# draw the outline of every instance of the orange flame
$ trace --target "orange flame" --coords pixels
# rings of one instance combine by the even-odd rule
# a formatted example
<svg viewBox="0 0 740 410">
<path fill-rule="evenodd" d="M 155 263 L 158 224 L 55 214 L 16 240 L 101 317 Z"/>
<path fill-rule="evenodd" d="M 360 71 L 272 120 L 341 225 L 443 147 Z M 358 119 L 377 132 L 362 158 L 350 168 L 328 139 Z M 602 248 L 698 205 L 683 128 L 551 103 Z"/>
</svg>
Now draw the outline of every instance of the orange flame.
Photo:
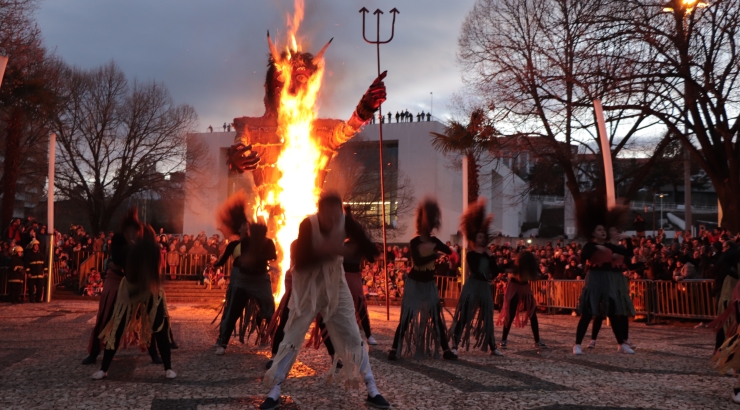
<svg viewBox="0 0 740 410">
<path fill-rule="evenodd" d="M 289 266 L 289 254 L 290 244 L 297 238 L 299 226 L 305 217 L 317 211 L 316 205 L 319 194 L 319 189 L 316 184 L 317 176 L 321 168 L 321 149 L 312 136 L 312 125 L 317 116 L 316 109 L 316 102 L 321 87 L 325 64 L 320 60 L 316 72 L 308 78 L 307 83 L 302 87 L 296 87 L 297 92 L 294 96 L 289 92 L 293 78 L 292 74 L 291 54 L 300 52 L 300 45 L 296 40 L 296 35 L 303 16 L 304 5 L 302 0 L 296 0 L 294 17 L 288 17 L 288 35 L 287 58 L 276 62 L 276 66 L 285 80 L 278 110 L 278 132 L 284 144 L 283 149 L 277 160 L 276 165 L 281 173 L 276 189 L 268 193 L 265 205 L 272 206 L 279 205 L 284 213 L 276 225 L 275 238 L 283 252 L 278 262 L 281 274 L 275 298 L 278 302 L 284 293 L 283 279 Z"/>
</svg>

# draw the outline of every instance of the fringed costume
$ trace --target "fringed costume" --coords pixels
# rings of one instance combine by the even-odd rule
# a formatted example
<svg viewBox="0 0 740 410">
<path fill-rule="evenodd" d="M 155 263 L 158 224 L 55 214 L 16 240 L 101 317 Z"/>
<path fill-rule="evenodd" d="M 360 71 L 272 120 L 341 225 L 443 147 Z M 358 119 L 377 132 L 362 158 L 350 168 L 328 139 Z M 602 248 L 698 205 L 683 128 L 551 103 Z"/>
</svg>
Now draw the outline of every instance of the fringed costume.
<svg viewBox="0 0 740 410">
<path fill-rule="evenodd" d="M 110 250 L 111 254 L 106 269 L 106 273 L 103 286 L 103 290 L 100 296 L 99 306 L 95 324 L 90 336 L 87 350 L 89 354 L 87 358 L 83 360 L 82 364 L 94 364 L 103 346 L 99 337 L 104 327 L 111 319 L 119 288 L 125 275 L 124 271 L 127 261 L 130 243 L 141 237 L 143 233 L 143 225 L 139 222 L 138 217 L 134 209 L 129 209 L 123 219 L 121 225 L 121 232 L 115 233 L 111 240 Z M 127 240 L 124 232 L 128 235 L 131 241 Z"/>
<path fill-rule="evenodd" d="M 226 237 L 239 234 L 241 239 L 230 244 L 215 266 L 223 266 L 231 256 L 233 260 L 231 275 L 221 322 L 216 355 L 224 354 L 238 319 L 242 319 L 239 331 L 239 336 L 242 343 L 252 335 L 256 334 L 255 345 L 266 344 L 268 340 L 267 328 L 275 309 L 269 270 L 269 262 L 278 258 L 274 242 L 266 237 L 267 226 L 257 223 L 247 223 L 245 211 L 247 205 L 246 196 L 242 190 L 228 198 L 218 213 L 219 225 Z"/>
<path fill-rule="evenodd" d="M 731 370 L 738 378 L 733 390 L 732 400 L 740 405 L 740 335 L 738 327 L 740 320 L 740 284 L 737 279 L 732 277 L 732 273 L 737 273 L 736 266 L 739 257 L 738 246 L 734 241 L 728 240 L 723 245 L 723 252 L 717 264 L 719 268 L 725 270 L 718 272 L 724 276 L 722 290 L 724 291 L 727 283 L 735 283 L 731 299 L 726 305 L 724 309 L 713 322 L 707 325 L 718 334 L 718 342 L 720 341 L 719 336 L 727 335 L 727 337 L 716 350 L 711 360 L 716 370 L 721 374 L 726 374 Z M 731 264 L 735 271 L 730 268 Z"/>
<path fill-rule="evenodd" d="M 445 358 L 453 360 L 458 357 L 449 349 L 445 324 L 437 288 L 434 280 L 435 262 L 438 257 L 438 253 L 451 254 L 451 249 L 430 233 L 440 225 L 440 211 L 436 202 L 428 199 L 421 203 L 417 210 L 417 236 L 410 241 L 410 249 L 413 266 L 405 282 L 402 300 L 400 322 L 396 330 L 391 351 L 389 353 L 389 360 L 395 360 L 399 356 L 412 356 L 416 358 L 439 356 L 439 349 L 442 348 Z"/>
<path fill-rule="evenodd" d="M 273 315 L 268 327 L 267 333 L 271 347 L 271 358 L 266 367 L 268 369 L 272 366 L 273 360 L 279 349 L 280 344 L 283 340 L 285 336 L 285 327 L 289 318 L 290 310 L 289 305 L 292 294 L 292 268 L 286 272 L 284 284 L 285 291 L 277 309 Z M 314 348 L 318 349 L 321 342 L 325 345 L 329 354 L 333 359 L 335 352 L 334 348 L 325 326 L 319 313 L 316 318 L 310 339 L 306 342 L 305 347 L 313 346 Z"/>
<path fill-rule="evenodd" d="M 738 323 L 733 312 L 727 312 L 731 307 L 734 297 L 734 293 L 738 283 L 738 263 L 740 260 L 740 255 L 737 244 L 733 241 L 726 241 L 723 245 L 723 250 L 716 262 L 712 268 L 711 276 L 715 276 L 713 294 L 717 299 L 717 311 L 718 317 L 723 318 L 721 325 L 717 329 L 715 347 L 716 351 L 724 342 L 726 337 L 730 337 L 735 334 L 734 330 Z"/>
<path fill-rule="evenodd" d="M 517 256 L 515 262 L 515 271 L 509 278 L 504 296 L 504 303 L 497 320 L 497 325 L 503 325 L 504 328 L 502 338 L 501 346 L 506 348 L 508 335 L 513 325 L 522 328 L 530 323 L 536 348 L 542 348 L 546 347 L 540 340 L 538 319 L 536 313 L 537 304 L 528 281 L 538 278 L 538 264 L 534 255 L 527 251 L 522 251 Z"/>
<path fill-rule="evenodd" d="M 484 247 L 488 244 L 489 234 L 489 227 L 493 217 L 487 214 L 484 200 L 480 200 L 476 203 L 469 205 L 468 209 L 462 217 L 461 228 L 473 250 L 466 253 L 466 277 L 454 315 L 450 332 L 453 343 L 453 349 L 457 350 L 460 345 L 469 351 L 471 332 L 474 339 L 473 348 L 479 348 L 486 353 L 490 349 L 492 354 L 500 355 L 496 347 L 494 331 L 494 302 L 490 283 L 497 275 L 496 258 Z"/>
<path fill-rule="evenodd" d="M 624 212 L 623 208 L 607 209 L 604 195 L 594 194 L 584 196 L 577 222 L 581 234 L 591 239 L 582 249 L 582 259 L 587 262 L 588 270 L 577 310 L 581 317 L 577 326 L 576 343 L 573 349 L 574 354 L 582 354 L 581 345 L 592 317 L 608 317 L 612 323 L 612 327 L 620 352 L 632 354 L 635 352 L 625 343 L 629 316 L 635 313 L 631 300 L 628 286 L 624 287 L 624 278 L 620 265 L 615 263 L 615 254 L 628 257 L 626 248 L 607 242 L 607 228 L 618 226 L 618 221 Z"/>
<path fill-rule="evenodd" d="M 379 401 L 388 404 L 379 394 L 370 368 L 367 347 L 362 340 L 355 318 L 354 303 L 345 278 L 340 252 L 345 239 L 350 238 L 358 243 L 359 252 L 372 258 L 378 251 L 357 223 L 343 215 L 339 196 L 329 195 L 318 200 L 319 214 L 309 216 L 300 224 L 298 238 L 295 244 L 292 294 L 288 303 L 289 312 L 283 340 L 280 344 L 272 365 L 265 375 L 264 384 L 272 389 L 260 408 L 275 408 L 280 395 L 281 384 L 286 378 L 295 361 L 304 341 L 307 330 L 316 317 L 320 313 L 336 351 L 327 376 L 327 382 L 350 387 L 357 387 L 364 383 L 368 388 L 368 403 Z M 320 224 L 319 215 L 324 215 L 325 225 Z M 339 362 L 343 363 L 341 369 L 337 366 Z"/>
<path fill-rule="evenodd" d="M 164 291 L 159 285 L 159 249 L 156 243 L 153 229 L 148 225 L 144 230 L 144 237 L 129 245 L 127 261 L 125 269 L 125 277 L 121 279 L 111 313 L 100 334 L 98 335 L 105 348 L 101 370 L 92 376 L 97 380 L 105 377 L 117 350 L 123 340 L 133 340 L 138 338 L 138 344 L 142 350 L 148 350 L 154 338 L 162 360 L 167 378 L 173 378 L 177 376 L 171 366 L 171 351 L 170 324 Z"/>
</svg>

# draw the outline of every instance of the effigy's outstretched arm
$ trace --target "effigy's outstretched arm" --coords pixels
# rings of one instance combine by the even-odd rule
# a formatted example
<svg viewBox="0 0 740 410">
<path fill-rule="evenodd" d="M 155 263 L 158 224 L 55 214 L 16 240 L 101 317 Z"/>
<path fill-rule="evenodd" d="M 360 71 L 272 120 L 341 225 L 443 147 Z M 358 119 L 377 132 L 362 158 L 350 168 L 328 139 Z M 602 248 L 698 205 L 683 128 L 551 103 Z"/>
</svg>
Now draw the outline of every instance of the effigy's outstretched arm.
<svg viewBox="0 0 740 410">
<path fill-rule="evenodd" d="M 331 150 L 335 150 L 341 145 L 355 135 L 361 127 L 371 120 L 380 106 L 386 99 L 386 89 L 383 80 L 387 74 L 386 70 L 375 79 L 361 99 L 351 117 L 347 122 L 343 122 L 333 132 L 331 141 L 328 141 L 328 146 Z"/>
<path fill-rule="evenodd" d="M 227 156 L 227 164 L 231 170 L 241 173 L 250 170 L 256 169 L 260 161 L 260 159 L 256 151 L 252 151 L 252 146 L 250 143 L 249 132 L 245 122 L 235 119 L 234 124 L 236 135 L 233 145 L 228 149 Z"/>
</svg>

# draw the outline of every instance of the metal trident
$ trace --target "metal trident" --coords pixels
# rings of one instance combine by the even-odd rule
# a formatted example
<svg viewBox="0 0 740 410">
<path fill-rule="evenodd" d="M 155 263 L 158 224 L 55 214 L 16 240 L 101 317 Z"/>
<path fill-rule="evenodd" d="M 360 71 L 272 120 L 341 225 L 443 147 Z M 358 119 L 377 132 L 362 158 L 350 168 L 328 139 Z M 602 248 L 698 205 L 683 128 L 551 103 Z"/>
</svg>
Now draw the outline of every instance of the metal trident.
<svg viewBox="0 0 740 410">
<path fill-rule="evenodd" d="M 383 248 L 383 268 L 385 279 L 385 290 L 386 302 L 387 320 L 390 320 L 389 305 L 390 296 L 389 291 L 389 277 L 387 267 L 387 253 L 386 220 L 384 178 L 383 141 L 383 132 L 382 127 L 384 118 L 381 105 L 378 109 L 379 117 L 379 144 L 380 148 L 379 152 L 381 201 L 381 205 Z M 380 65 L 380 45 L 389 43 L 394 38 L 394 31 L 396 14 L 400 13 L 395 7 L 389 12 L 393 15 L 391 29 L 391 35 L 389 39 L 384 41 L 380 41 L 380 17 L 383 12 L 378 8 L 374 13 L 377 18 L 377 28 L 375 41 L 368 40 L 365 31 L 365 19 L 366 15 L 370 11 L 364 7 L 358 12 L 362 13 L 363 19 L 363 38 L 368 43 L 376 45 L 377 61 L 377 72 L 379 79 L 381 74 Z"/>
</svg>

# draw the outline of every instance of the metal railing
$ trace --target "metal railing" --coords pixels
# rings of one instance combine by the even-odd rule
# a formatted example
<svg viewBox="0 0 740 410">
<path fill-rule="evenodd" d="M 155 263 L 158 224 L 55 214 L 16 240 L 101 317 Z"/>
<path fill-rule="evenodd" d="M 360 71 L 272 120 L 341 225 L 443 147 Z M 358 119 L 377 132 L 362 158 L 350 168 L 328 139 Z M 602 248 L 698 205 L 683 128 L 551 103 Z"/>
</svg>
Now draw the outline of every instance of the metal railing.
<svg viewBox="0 0 740 410">
<path fill-rule="evenodd" d="M 678 282 L 668 281 L 632 280 L 629 283 L 631 297 L 637 314 L 648 316 L 648 319 L 655 317 L 710 320 L 715 318 L 717 314 L 717 302 L 711 295 L 713 280 L 690 280 Z M 576 309 L 585 283 L 583 280 L 546 280 L 529 282 L 533 293 L 539 307 L 550 309 Z"/>
<path fill-rule="evenodd" d="M 459 299 L 461 290 L 461 285 L 458 278 L 455 276 L 434 276 L 436 285 L 438 290 L 440 299 L 446 300 L 452 299 L 456 300 Z"/>
</svg>

